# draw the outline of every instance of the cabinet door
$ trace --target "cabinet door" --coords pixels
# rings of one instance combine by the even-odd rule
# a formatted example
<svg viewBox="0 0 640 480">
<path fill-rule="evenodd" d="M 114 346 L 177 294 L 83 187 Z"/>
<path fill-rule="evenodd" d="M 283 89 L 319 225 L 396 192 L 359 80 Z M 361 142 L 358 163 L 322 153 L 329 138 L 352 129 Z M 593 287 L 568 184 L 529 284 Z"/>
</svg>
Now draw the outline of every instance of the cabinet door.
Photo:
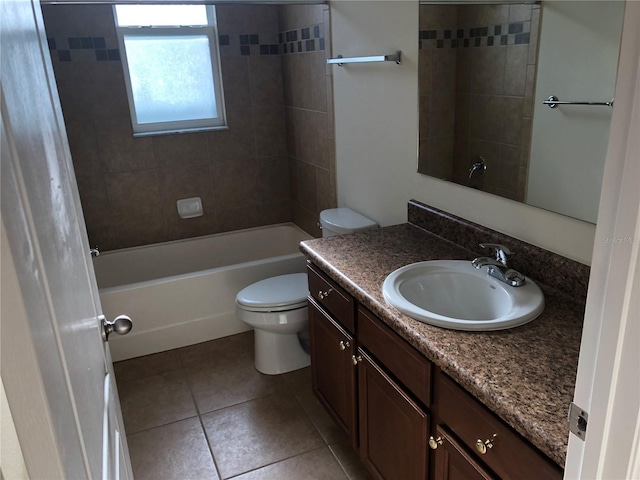
<svg viewBox="0 0 640 480">
<path fill-rule="evenodd" d="M 356 386 L 356 370 L 352 358 L 355 352 L 354 340 L 345 330 L 317 305 L 313 299 L 309 299 L 309 308 L 312 380 L 314 393 L 339 425 L 345 430 L 354 448 L 358 447 Z"/>
<path fill-rule="evenodd" d="M 435 476 L 434 480 L 486 480 L 496 478 L 491 474 L 479 463 L 471 455 L 466 452 L 465 448 L 459 445 L 455 438 L 442 428 L 439 425 L 436 430 L 437 446 L 435 453 Z"/>
<path fill-rule="evenodd" d="M 366 353 L 359 349 L 358 363 L 360 443 L 361 458 L 375 478 L 388 480 L 425 480 L 428 476 L 428 416 L 397 384 L 368 357 Z"/>
</svg>

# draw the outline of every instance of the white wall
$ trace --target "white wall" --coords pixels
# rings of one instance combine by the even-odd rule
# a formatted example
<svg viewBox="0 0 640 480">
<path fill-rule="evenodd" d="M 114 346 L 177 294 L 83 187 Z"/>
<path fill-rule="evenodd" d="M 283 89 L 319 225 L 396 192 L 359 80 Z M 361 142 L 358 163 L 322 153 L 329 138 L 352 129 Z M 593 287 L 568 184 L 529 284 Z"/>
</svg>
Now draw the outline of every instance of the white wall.
<svg viewBox="0 0 640 480">
<path fill-rule="evenodd" d="M 390 63 L 334 66 L 334 87 L 338 202 L 339 206 L 348 206 L 376 220 L 383 226 L 406 222 L 408 200 L 415 199 L 586 264 L 590 263 L 595 231 L 594 225 L 422 175 L 417 174 L 418 103 L 417 69 L 418 65 L 418 33 L 419 1 L 338 1 L 331 2 L 333 55 L 379 55 L 401 50 L 404 62 L 400 66 Z"/>
<path fill-rule="evenodd" d="M 0 381 L 0 468 L 3 478 L 10 480 L 25 480 L 29 479 L 22 452 L 17 435 L 16 430 L 4 389 L 4 384 Z"/>
<path fill-rule="evenodd" d="M 596 106 L 560 106 L 553 109 L 540 103 L 553 94 L 561 100 L 586 101 L 609 101 L 614 95 L 624 5 L 624 1 L 545 1 L 542 5 L 542 24 L 540 40 L 530 167 L 529 171 L 527 203 L 596 223 L 612 113 L 612 108 Z"/>
</svg>

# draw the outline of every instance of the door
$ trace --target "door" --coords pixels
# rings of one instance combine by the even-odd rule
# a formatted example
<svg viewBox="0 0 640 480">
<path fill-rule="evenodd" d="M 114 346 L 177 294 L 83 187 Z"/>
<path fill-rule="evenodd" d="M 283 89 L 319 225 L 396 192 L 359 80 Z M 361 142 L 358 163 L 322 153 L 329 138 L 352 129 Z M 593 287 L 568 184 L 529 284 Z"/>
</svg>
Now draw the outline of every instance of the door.
<svg viewBox="0 0 640 480">
<path fill-rule="evenodd" d="M 335 322 L 321 309 L 317 307 L 314 300 L 309 300 L 309 310 L 311 353 L 311 365 L 313 389 L 316 396 L 349 437 L 351 444 L 355 449 L 358 445 L 355 365 L 351 362 L 355 351 L 355 341 L 344 329 Z"/>
<path fill-rule="evenodd" d="M 428 458 L 428 444 L 429 418 L 426 412 L 412 399 L 362 350 L 358 348 L 358 383 L 360 446 L 360 455 L 363 462 L 375 478 L 387 480 L 427 480 L 429 471 Z"/>
<path fill-rule="evenodd" d="M 1 204 L 2 218 L 22 297 L 51 417 L 61 464 L 67 478 L 132 478 L 109 349 L 102 337 L 101 310 L 77 188 L 48 52 L 39 2 L 1 0 L 2 55 L 0 96 L 2 111 Z M 21 408 L 11 397 L 8 389 L 7 394 L 12 410 Z"/>
</svg>

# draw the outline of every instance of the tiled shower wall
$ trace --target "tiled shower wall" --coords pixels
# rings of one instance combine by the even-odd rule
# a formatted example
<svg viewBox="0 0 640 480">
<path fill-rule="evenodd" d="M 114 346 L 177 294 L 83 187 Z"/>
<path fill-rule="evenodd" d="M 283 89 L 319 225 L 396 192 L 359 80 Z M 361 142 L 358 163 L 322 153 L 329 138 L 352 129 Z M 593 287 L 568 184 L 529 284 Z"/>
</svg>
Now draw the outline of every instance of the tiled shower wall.
<svg viewBox="0 0 640 480">
<path fill-rule="evenodd" d="M 280 42 L 279 7 L 264 5 L 222 5 L 216 7 L 228 130 L 136 138 L 132 136 L 128 105 L 111 7 L 106 5 L 43 5 L 46 29 L 90 242 L 104 250 L 140 245 L 289 221 L 293 220 L 289 161 L 287 153 L 287 128 L 284 103 L 283 64 L 284 39 Z M 180 220 L 176 207 L 176 200 L 195 196 L 202 197 L 204 216 Z M 313 40 L 320 49 L 320 38 Z M 319 77 L 325 81 L 324 70 Z"/>
<path fill-rule="evenodd" d="M 325 5 L 291 5 L 279 7 L 281 31 L 289 32 L 290 41 L 296 36 L 299 41 L 287 42 L 288 47 L 282 57 L 285 104 L 287 121 L 287 142 L 293 218 L 295 223 L 314 236 L 322 235 L 317 225 L 319 213 L 322 209 L 336 208 L 335 154 L 332 82 L 332 67 L 325 63 L 330 51 L 329 44 L 330 34 L 329 7 Z M 307 39 L 320 38 L 315 45 Z M 311 47 L 307 50 L 305 42 Z M 304 47 L 301 53 L 298 47 Z"/>
<path fill-rule="evenodd" d="M 484 5 L 436 6 L 420 5 L 420 137 L 421 173 L 448 179 L 505 197 L 524 201 L 530 146 L 540 11 L 539 5 Z M 486 174 L 469 179 L 469 169 L 478 156 L 483 156 L 487 166 Z"/>
</svg>

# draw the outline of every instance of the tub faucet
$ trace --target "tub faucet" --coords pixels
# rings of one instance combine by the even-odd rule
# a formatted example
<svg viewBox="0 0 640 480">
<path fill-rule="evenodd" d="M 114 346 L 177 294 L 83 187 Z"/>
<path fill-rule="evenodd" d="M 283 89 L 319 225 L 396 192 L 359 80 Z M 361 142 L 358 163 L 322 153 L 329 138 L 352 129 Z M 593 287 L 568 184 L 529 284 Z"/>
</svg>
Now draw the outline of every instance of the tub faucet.
<svg viewBox="0 0 640 480">
<path fill-rule="evenodd" d="M 90 253 L 92 257 L 96 257 L 100 256 L 100 252 L 97 246 L 95 248 L 91 248 L 90 251 Z"/>
<path fill-rule="evenodd" d="M 469 170 L 469 180 L 471 180 L 476 172 L 479 172 L 478 175 L 481 176 L 483 175 L 487 168 L 485 159 L 481 156 L 477 156 L 476 160 L 472 165 Z"/>
<path fill-rule="evenodd" d="M 518 287 L 525 284 L 525 276 L 509 267 L 509 258 L 513 255 L 509 249 L 503 245 L 487 243 L 481 243 L 480 248 L 489 248 L 494 250 L 494 257 L 478 257 L 472 260 L 472 265 L 476 268 L 488 267 L 487 274 L 513 287 Z"/>
</svg>

